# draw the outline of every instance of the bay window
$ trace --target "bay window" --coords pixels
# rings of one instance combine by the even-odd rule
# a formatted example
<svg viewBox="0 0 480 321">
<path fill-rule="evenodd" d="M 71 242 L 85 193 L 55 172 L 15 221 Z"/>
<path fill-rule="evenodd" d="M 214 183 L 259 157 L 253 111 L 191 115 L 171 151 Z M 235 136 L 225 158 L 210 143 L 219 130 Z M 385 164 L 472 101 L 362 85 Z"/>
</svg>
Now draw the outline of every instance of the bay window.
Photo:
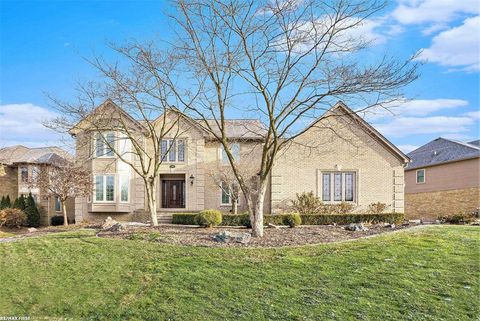
<svg viewBox="0 0 480 321">
<path fill-rule="evenodd" d="M 322 172 L 322 180 L 321 178 L 322 186 L 321 190 L 322 192 L 322 201 L 327 202 L 332 202 L 330 201 L 339 202 L 345 201 L 348 202 L 352 202 L 356 201 L 356 172 L 340 172 L 336 171 L 334 172 Z"/>
</svg>

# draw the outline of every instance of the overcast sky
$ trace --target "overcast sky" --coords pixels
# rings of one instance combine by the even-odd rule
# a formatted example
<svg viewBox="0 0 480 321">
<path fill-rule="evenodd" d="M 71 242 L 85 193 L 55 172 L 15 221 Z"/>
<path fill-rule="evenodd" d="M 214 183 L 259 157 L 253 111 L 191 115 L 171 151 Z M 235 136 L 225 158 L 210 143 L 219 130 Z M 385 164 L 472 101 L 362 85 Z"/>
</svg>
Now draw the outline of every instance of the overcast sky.
<svg viewBox="0 0 480 321">
<path fill-rule="evenodd" d="M 104 52 L 106 41 L 122 41 L 130 38 L 145 39 L 166 35 L 171 31 L 168 21 L 162 13 L 166 2 L 158 1 L 32 1 L 2 1 L 0 3 L 0 59 L 0 147 L 18 144 L 37 146 L 58 144 L 59 135 L 41 126 L 42 121 L 55 116 L 55 111 L 51 111 L 45 91 L 66 99 L 73 94 L 73 88 L 77 80 L 87 80 L 93 77 L 93 71 L 81 57 Z M 421 68 L 421 78 L 407 88 L 407 95 L 413 99 L 396 110 L 396 115 L 377 115 L 368 120 L 383 134 L 402 149 L 407 152 L 439 136 L 464 141 L 477 140 L 479 135 L 480 5 L 479 0 L 399 0 L 391 2 L 387 10 L 372 18 L 361 27 L 360 33 L 375 40 L 371 49 L 372 54 L 388 51 L 406 56 L 422 50 L 420 58 L 426 62 Z"/>
</svg>

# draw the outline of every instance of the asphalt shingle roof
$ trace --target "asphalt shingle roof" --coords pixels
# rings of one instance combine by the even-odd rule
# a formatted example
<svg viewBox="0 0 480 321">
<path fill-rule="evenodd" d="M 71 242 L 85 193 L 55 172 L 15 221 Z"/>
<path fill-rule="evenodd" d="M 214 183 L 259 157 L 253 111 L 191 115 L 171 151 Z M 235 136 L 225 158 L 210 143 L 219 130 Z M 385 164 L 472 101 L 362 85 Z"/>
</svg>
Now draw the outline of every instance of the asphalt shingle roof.
<svg viewBox="0 0 480 321">
<path fill-rule="evenodd" d="M 426 144 L 407 154 L 412 160 L 407 166 L 407 170 L 424 167 L 450 162 L 480 157 L 480 147 L 475 144 L 469 143 L 465 143 L 443 138 L 440 137 Z"/>
<path fill-rule="evenodd" d="M 0 163 L 2 164 L 11 165 L 15 163 L 25 163 L 48 164 L 55 164 L 63 161 L 72 157 L 68 153 L 60 148 L 54 146 L 50 147 L 30 148 L 20 145 L 10 147 L 0 148 Z"/>
</svg>

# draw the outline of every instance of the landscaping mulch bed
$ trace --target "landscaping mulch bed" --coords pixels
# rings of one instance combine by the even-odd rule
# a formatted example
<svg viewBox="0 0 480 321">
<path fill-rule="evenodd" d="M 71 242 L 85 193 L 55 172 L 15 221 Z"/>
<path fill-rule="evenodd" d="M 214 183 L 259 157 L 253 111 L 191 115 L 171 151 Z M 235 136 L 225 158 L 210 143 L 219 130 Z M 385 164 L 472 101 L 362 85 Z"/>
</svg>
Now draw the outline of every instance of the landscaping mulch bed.
<svg viewBox="0 0 480 321">
<path fill-rule="evenodd" d="M 138 240 L 142 240 L 167 244 L 208 247 L 275 247 L 292 246 L 343 241 L 365 237 L 378 234 L 390 232 L 415 226 L 413 223 L 407 226 L 386 227 L 382 224 L 376 225 L 366 225 L 367 231 L 346 231 L 343 226 L 302 226 L 295 228 L 289 228 L 283 227 L 277 228 L 265 228 L 264 238 L 253 238 L 246 244 L 237 243 L 233 242 L 229 243 L 222 243 L 214 240 L 214 236 L 219 233 L 225 231 L 236 233 L 250 233 L 251 229 L 227 227 L 203 228 L 188 226 L 175 226 L 169 225 L 152 228 L 130 228 L 125 231 L 117 232 L 107 232 L 101 231 L 96 235 L 100 237 Z"/>
</svg>

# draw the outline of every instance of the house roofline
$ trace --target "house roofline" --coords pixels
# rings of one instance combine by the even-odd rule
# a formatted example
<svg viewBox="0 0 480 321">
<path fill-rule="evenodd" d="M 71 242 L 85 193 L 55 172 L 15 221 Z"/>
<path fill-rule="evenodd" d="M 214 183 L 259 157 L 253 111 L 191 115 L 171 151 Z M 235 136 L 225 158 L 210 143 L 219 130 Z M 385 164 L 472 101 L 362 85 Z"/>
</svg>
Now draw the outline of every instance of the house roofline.
<svg viewBox="0 0 480 321">
<path fill-rule="evenodd" d="M 370 124 L 361 117 L 344 103 L 341 101 L 339 101 L 329 109 L 326 112 L 310 125 L 310 127 L 313 126 L 320 121 L 325 118 L 328 113 L 333 111 L 338 108 L 341 108 L 347 115 L 351 117 L 368 130 L 372 134 L 386 147 L 391 151 L 400 159 L 406 164 L 410 163 L 411 161 L 410 157 L 409 157 L 396 146 L 392 143 L 376 129 Z"/>
<path fill-rule="evenodd" d="M 418 166 L 409 168 L 405 168 L 405 171 L 410 171 L 419 169 L 432 167 L 442 165 L 453 163 L 470 160 L 475 159 L 480 159 L 480 156 L 470 156 L 464 158 L 446 161 L 430 164 L 422 166 Z"/>
</svg>

